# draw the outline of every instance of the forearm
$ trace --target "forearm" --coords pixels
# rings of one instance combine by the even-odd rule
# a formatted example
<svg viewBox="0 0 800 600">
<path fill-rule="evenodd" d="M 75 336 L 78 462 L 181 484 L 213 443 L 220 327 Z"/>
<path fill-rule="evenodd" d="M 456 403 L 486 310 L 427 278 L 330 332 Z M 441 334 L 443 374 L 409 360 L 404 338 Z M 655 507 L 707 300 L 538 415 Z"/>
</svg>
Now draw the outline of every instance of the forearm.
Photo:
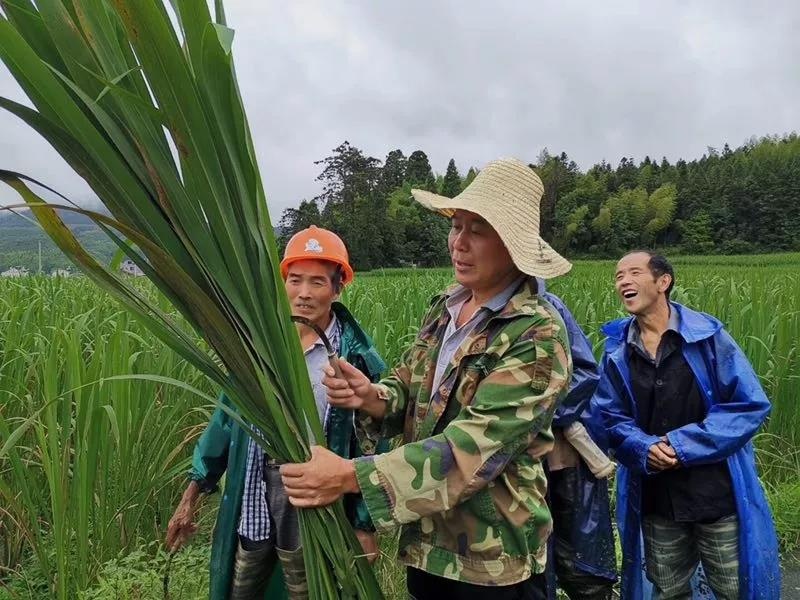
<svg viewBox="0 0 800 600">
<path fill-rule="evenodd" d="M 181 499 L 181 504 L 187 504 L 194 507 L 199 497 L 204 493 L 198 481 L 195 480 L 191 480 L 184 492 Z"/>
</svg>

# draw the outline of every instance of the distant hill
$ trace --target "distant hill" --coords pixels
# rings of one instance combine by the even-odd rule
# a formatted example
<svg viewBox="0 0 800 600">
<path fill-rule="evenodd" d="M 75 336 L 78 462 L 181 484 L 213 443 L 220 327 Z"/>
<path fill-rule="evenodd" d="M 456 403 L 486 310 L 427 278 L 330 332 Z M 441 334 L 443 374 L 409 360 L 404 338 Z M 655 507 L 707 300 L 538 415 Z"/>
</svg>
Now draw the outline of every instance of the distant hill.
<svg viewBox="0 0 800 600">
<path fill-rule="evenodd" d="M 0 228 L 18 227 L 39 229 L 39 227 L 35 222 L 30 210 L 24 209 L 13 212 L 7 211 L 0 211 Z M 60 211 L 60 215 L 65 224 L 71 228 L 82 225 L 86 226 L 95 227 L 93 221 L 88 217 L 78 213 L 67 211 Z M 111 214 L 103 208 L 99 209 L 93 208 L 91 209 L 105 214 Z"/>
<path fill-rule="evenodd" d="M 27 209 L 14 214 L 8 211 L 0 211 L 0 272 L 13 266 L 26 267 L 32 274 L 39 270 L 40 250 L 41 243 L 41 267 L 43 272 L 49 273 L 54 269 L 67 267 L 73 265 L 43 231 Z M 109 264 L 117 249 L 116 245 L 87 216 L 67 211 L 61 211 L 61 218 L 73 232 L 85 248 L 101 262 L 105 264 Z M 103 208 L 101 212 L 108 214 Z"/>
<path fill-rule="evenodd" d="M 37 273 L 40 265 L 43 272 L 50 273 L 53 269 L 71 267 L 70 262 L 43 231 L 27 209 L 13 212 L 0 211 L 0 271 L 16 266 L 25 267 L 32 273 Z M 65 223 L 87 249 L 102 262 L 109 263 L 117 248 L 88 217 L 63 210 L 61 216 Z"/>
</svg>

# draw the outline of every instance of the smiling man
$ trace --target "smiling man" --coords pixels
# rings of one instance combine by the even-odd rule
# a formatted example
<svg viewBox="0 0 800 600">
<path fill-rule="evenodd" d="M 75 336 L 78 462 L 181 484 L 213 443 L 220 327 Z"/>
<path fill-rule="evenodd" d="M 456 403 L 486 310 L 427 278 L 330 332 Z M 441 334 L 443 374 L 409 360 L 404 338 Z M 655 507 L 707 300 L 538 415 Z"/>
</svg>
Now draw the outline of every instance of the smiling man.
<svg viewBox="0 0 800 600">
<path fill-rule="evenodd" d="M 287 596 L 292 600 L 308 598 L 307 583 L 300 539 L 297 511 L 289 502 L 278 471 L 280 465 L 269 457 L 227 413 L 218 407 L 195 447 L 189 485 L 168 527 L 167 546 L 173 550 L 180 548 L 195 531 L 194 515 L 199 497 L 215 490 L 223 474 L 227 473 L 212 545 L 210 596 L 211 600 L 278 600 Z M 366 380 L 377 380 L 385 366 L 369 338 L 346 308 L 338 302 L 341 291 L 354 277 L 345 245 L 334 232 L 312 226 L 294 235 L 288 243 L 280 266 L 293 315 L 306 318 L 324 333 L 340 355 L 346 358 Z M 329 447 L 340 455 L 348 458 L 362 454 L 355 434 L 352 410 L 328 406 L 325 387 L 321 383 L 328 357 L 325 346 L 313 328 L 298 324 L 298 330 L 319 414 Z M 371 559 L 377 558 L 377 545 L 373 527 L 362 498 L 355 493 L 346 499 L 345 507 L 366 555 Z M 276 558 L 280 561 L 286 586 L 274 577 L 267 588 Z M 229 401 L 223 396 L 222 402 L 231 409 Z"/>
<path fill-rule="evenodd" d="M 757 476 L 751 440 L 769 412 L 770 405 L 746 357 L 717 319 L 669 300 L 676 279 L 671 264 L 664 257 L 644 250 L 625 255 L 616 266 L 615 285 L 626 311 L 633 316 L 606 324 L 602 331 L 608 336 L 602 366 L 602 376 L 591 405 L 608 432 L 610 449 L 621 464 L 617 487 L 617 515 L 623 551 L 623 599 L 638 600 L 651 597 L 644 584 L 641 557 L 644 553 L 644 573 L 653 586 L 653 599 L 692 598 L 691 580 L 700 562 L 717 600 L 779 598 L 780 588 L 776 537 L 770 511 Z"/>
<path fill-rule="evenodd" d="M 375 526 L 384 529 L 401 528 L 398 556 L 407 567 L 407 585 L 411 598 L 443 600 L 517 600 L 544 597 L 546 545 L 552 522 L 546 501 L 546 481 L 542 459 L 554 447 L 550 425 L 554 410 L 567 393 L 572 367 L 566 329 L 557 309 L 537 293 L 537 277 L 548 279 L 567 272 L 571 265 L 541 239 L 538 228 L 539 206 L 543 188 L 540 178 L 525 164 L 512 158 L 489 163 L 463 192 L 453 199 L 414 189 L 413 195 L 421 204 L 450 218 L 448 244 L 457 285 L 434 298 L 417 334 L 390 376 L 375 385 L 346 362 L 342 362 L 343 379 L 334 377 L 332 368 L 324 380 L 331 406 L 358 410 L 359 423 L 367 432 L 388 437 L 403 433 L 404 445 L 380 456 L 347 460 L 315 446 L 311 462 L 281 467 L 288 495 L 295 506 L 329 505 L 345 493 L 361 491 Z"/>
</svg>

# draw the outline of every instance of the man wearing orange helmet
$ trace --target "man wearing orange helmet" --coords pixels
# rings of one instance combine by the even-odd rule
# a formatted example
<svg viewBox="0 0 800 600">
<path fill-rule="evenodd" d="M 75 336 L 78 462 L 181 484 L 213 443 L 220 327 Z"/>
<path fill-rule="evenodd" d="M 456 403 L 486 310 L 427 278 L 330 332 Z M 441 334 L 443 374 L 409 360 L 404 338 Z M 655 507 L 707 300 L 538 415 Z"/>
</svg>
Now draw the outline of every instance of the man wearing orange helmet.
<svg viewBox="0 0 800 600">
<path fill-rule="evenodd" d="M 279 464 L 265 455 L 262 449 L 222 409 L 217 408 L 195 448 L 189 484 L 168 528 L 167 545 L 172 549 L 180 548 L 195 531 L 194 514 L 200 494 L 214 492 L 223 473 L 227 474 L 212 545 L 210 596 L 211 600 L 276 598 L 287 597 L 296 599 L 308 597 L 296 509 L 289 504 L 278 470 Z M 385 365 L 369 338 L 349 312 L 338 300 L 342 288 L 353 280 L 354 275 L 344 243 L 334 232 L 312 226 L 294 235 L 288 243 L 280 266 L 293 315 L 309 320 L 315 327 L 297 324 L 316 402 L 330 449 L 347 459 L 361 454 L 354 432 L 353 411 L 330 407 L 321 381 L 329 356 L 315 328 L 322 331 L 337 351 L 373 381 L 377 381 Z M 372 522 L 359 494 L 346 500 L 346 508 L 365 552 L 374 558 L 378 554 Z M 285 585 L 277 577 L 269 578 L 277 558 L 283 570 Z"/>
</svg>

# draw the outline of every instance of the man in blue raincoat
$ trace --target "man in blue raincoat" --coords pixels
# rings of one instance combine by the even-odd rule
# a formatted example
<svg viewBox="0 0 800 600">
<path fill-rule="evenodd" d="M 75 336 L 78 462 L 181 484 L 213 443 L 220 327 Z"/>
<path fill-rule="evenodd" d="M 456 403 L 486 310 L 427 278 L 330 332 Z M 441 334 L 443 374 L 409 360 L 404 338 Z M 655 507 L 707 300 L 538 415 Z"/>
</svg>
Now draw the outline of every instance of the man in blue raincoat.
<svg viewBox="0 0 800 600">
<path fill-rule="evenodd" d="M 650 581 L 653 598 L 691 598 L 694 572 L 702 565 L 707 585 L 718 600 L 780 598 L 780 575 L 777 557 L 777 541 L 771 514 L 756 471 L 751 440 L 771 409 L 758 379 L 746 357 L 718 320 L 669 300 L 675 273 L 666 258 L 643 250 L 624 255 L 616 267 L 615 286 L 630 317 L 603 326 L 607 339 L 598 387 L 591 404 L 607 431 L 609 448 L 621 465 L 617 482 L 617 517 L 623 552 L 622 598 L 634 600 L 650 597 Z"/>
<path fill-rule="evenodd" d="M 548 550 L 547 574 L 549 598 L 554 599 L 557 585 L 571 598 L 585 600 L 610 600 L 616 576 L 616 560 L 609 502 L 608 479 L 596 478 L 581 456 L 564 436 L 563 431 L 575 423 L 581 423 L 590 433 L 596 429 L 589 408 L 589 402 L 596 388 L 599 377 L 597 365 L 590 342 L 563 301 L 557 296 L 547 291 L 543 280 L 537 280 L 540 294 L 556 308 L 566 325 L 573 362 L 573 372 L 567 397 L 556 410 L 552 426 L 555 439 L 554 450 L 547 456 L 548 497 L 553 519 L 553 531 Z"/>
</svg>

